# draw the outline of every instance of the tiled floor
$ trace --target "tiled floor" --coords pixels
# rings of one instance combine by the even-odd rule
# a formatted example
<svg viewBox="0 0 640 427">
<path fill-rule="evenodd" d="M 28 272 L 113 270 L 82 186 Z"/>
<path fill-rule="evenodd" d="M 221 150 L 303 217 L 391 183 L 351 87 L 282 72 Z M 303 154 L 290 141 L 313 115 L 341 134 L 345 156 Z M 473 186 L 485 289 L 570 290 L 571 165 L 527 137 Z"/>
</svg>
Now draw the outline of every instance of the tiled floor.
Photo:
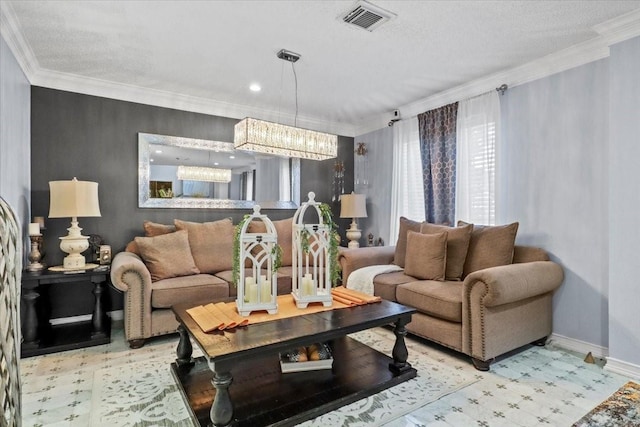
<svg viewBox="0 0 640 427">
<path fill-rule="evenodd" d="M 531 348 L 527 351 L 516 352 L 495 362 L 488 373 L 476 372 L 466 357 L 421 340 L 407 339 L 409 352 L 417 351 L 446 364 L 476 376 L 478 381 L 387 424 L 392 427 L 421 426 L 478 426 L 482 427 L 507 426 L 569 426 L 630 379 L 604 371 L 599 364 L 587 364 L 579 357 L 551 346 Z M 89 426 L 94 373 L 98 369 L 121 366 L 153 358 L 166 359 L 166 364 L 173 360 L 177 338 L 166 337 L 153 340 L 137 351 L 128 349 L 121 330 L 117 329 L 112 333 L 112 344 L 68 352 L 24 359 L 21 363 L 21 376 L 23 380 L 23 425 L 27 427 L 38 426 Z M 376 330 L 379 334 L 392 334 L 389 330 L 381 328 Z"/>
</svg>

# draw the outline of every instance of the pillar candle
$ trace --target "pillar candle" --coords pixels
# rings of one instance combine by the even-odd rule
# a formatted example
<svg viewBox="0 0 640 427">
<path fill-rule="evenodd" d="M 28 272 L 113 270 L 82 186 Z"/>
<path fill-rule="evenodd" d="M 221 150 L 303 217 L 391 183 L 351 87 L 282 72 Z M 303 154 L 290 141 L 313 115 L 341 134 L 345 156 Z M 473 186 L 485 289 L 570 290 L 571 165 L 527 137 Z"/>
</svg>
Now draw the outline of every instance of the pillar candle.
<svg viewBox="0 0 640 427">
<path fill-rule="evenodd" d="M 37 223 L 30 223 L 28 228 L 29 234 L 29 236 L 36 236 L 40 235 L 40 224 L 36 222 Z"/>
<path fill-rule="evenodd" d="M 249 302 L 249 294 L 250 286 L 256 283 L 253 277 L 247 277 L 245 278 L 244 297 L 244 302 Z"/>
<path fill-rule="evenodd" d="M 35 216 L 33 220 L 34 222 L 39 224 L 40 226 L 40 230 L 46 229 L 45 228 L 44 216 Z"/>
<path fill-rule="evenodd" d="M 258 302 L 258 285 L 252 283 L 249 287 L 249 303 L 254 304 Z"/>
<path fill-rule="evenodd" d="M 270 302 L 271 300 L 271 282 L 267 280 L 264 280 L 261 285 L 261 302 L 266 303 Z"/>
</svg>

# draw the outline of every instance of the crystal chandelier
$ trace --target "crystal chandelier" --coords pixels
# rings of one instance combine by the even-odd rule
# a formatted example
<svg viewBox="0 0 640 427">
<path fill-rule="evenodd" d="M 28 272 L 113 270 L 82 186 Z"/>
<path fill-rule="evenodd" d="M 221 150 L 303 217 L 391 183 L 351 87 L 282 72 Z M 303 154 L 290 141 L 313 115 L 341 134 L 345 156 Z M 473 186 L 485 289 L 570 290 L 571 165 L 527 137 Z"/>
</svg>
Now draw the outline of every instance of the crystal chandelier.
<svg viewBox="0 0 640 427">
<path fill-rule="evenodd" d="M 232 171 L 229 169 L 224 169 L 205 167 L 198 167 L 179 165 L 177 171 L 177 178 L 181 180 L 200 181 L 212 182 L 229 183 L 231 180 Z"/>
<path fill-rule="evenodd" d="M 296 106 L 294 127 L 252 118 L 247 118 L 237 123 L 234 129 L 234 147 L 237 149 L 281 156 L 317 160 L 324 160 L 337 157 L 337 136 L 330 134 L 299 128 L 297 126 L 298 103 L 297 96 L 297 78 L 294 63 L 301 58 L 299 54 L 282 49 L 277 53 L 277 57 L 291 63 L 295 79 L 295 86 Z"/>
<path fill-rule="evenodd" d="M 318 160 L 325 160 L 337 157 L 337 136 L 325 133 L 249 118 L 246 118 L 235 125 L 234 134 L 234 147 L 238 149 L 282 156 Z"/>
</svg>

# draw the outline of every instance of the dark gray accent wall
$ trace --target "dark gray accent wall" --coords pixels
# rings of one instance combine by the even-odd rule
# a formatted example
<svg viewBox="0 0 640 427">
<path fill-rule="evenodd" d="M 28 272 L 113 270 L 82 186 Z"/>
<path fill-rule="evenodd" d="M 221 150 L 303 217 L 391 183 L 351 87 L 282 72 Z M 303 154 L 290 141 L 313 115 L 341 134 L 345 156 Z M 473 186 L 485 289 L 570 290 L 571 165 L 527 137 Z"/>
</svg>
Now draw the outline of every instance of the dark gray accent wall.
<svg viewBox="0 0 640 427">
<path fill-rule="evenodd" d="M 142 132 L 213 140 L 232 141 L 235 119 L 170 109 L 38 87 L 31 87 L 31 198 L 32 216 L 47 216 L 49 204 L 49 181 L 77 178 L 83 180 L 98 182 L 101 218 L 80 218 L 79 222 L 84 234 L 99 234 L 115 253 L 123 250 L 127 243 L 142 232 L 142 225 L 145 220 L 169 224 L 176 218 L 189 221 L 210 221 L 230 217 L 236 222 L 249 210 L 181 209 L 160 209 L 138 208 L 137 195 L 138 132 Z M 334 159 L 321 162 L 303 160 L 301 164 L 301 199 L 306 200 L 307 191 L 314 191 L 319 201 L 331 202 Z M 64 317 L 91 313 L 86 304 L 87 292 L 79 288 L 51 289 L 54 304 L 52 317 Z M 60 264 L 64 255 L 58 247 L 58 238 L 67 234 L 70 219 L 47 219 L 44 234 L 46 255 L 45 260 L 50 266 Z M 345 192 L 351 192 L 353 183 L 353 137 L 339 137 L 339 157 L 347 166 Z M 293 216 L 294 210 L 266 210 L 269 217 L 275 220 Z M 111 309 L 121 309 L 123 298 L 112 289 L 111 296 Z M 339 204 L 332 203 L 336 219 L 339 213 Z"/>
</svg>

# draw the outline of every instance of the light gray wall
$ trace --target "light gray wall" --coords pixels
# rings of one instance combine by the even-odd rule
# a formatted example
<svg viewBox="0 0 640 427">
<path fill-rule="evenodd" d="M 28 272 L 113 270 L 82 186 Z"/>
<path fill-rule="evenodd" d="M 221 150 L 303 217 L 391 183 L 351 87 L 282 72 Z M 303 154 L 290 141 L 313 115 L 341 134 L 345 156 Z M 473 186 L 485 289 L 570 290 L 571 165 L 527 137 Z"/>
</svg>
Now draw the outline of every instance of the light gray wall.
<svg viewBox="0 0 640 427">
<path fill-rule="evenodd" d="M 27 225 L 30 221 L 30 86 L 29 82 L 4 39 L 0 36 L 0 196 L 5 199 L 14 210 L 22 228 L 25 238 L 23 244 L 27 245 Z M 27 252 L 25 248 L 25 262 Z"/>
<path fill-rule="evenodd" d="M 608 155 L 609 76 L 608 60 L 604 59 L 509 89 L 501 99 L 503 131 L 503 157 L 498 179 L 503 187 L 497 214 L 502 222 L 520 221 L 517 242 L 542 247 L 564 268 L 565 281 L 554 297 L 553 333 L 604 347 L 608 345 Z"/>
<path fill-rule="evenodd" d="M 358 224 L 362 231 L 361 246 L 367 246 L 367 234 L 372 233 L 376 242 L 379 237 L 388 245 L 390 227 L 389 220 L 391 213 L 391 190 L 393 143 L 393 132 L 391 126 L 356 137 L 354 141 L 354 151 L 360 141 L 366 143 L 367 151 L 367 171 L 369 186 L 354 186 L 354 192 L 366 195 L 367 211 L 368 217 L 359 219 Z M 354 161 L 354 168 L 359 167 L 358 162 Z"/>
<path fill-rule="evenodd" d="M 610 230 L 609 243 L 609 353 L 610 357 L 640 366 L 640 316 L 637 311 L 640 300 L 640 280 L 638 276 L 638 268 L 640 264 L 640 232 L 636 225 L 640 207 L 640 37 L 611 46 L 610 65 L 610 111 L 609 226 Z"/>
</svg>

